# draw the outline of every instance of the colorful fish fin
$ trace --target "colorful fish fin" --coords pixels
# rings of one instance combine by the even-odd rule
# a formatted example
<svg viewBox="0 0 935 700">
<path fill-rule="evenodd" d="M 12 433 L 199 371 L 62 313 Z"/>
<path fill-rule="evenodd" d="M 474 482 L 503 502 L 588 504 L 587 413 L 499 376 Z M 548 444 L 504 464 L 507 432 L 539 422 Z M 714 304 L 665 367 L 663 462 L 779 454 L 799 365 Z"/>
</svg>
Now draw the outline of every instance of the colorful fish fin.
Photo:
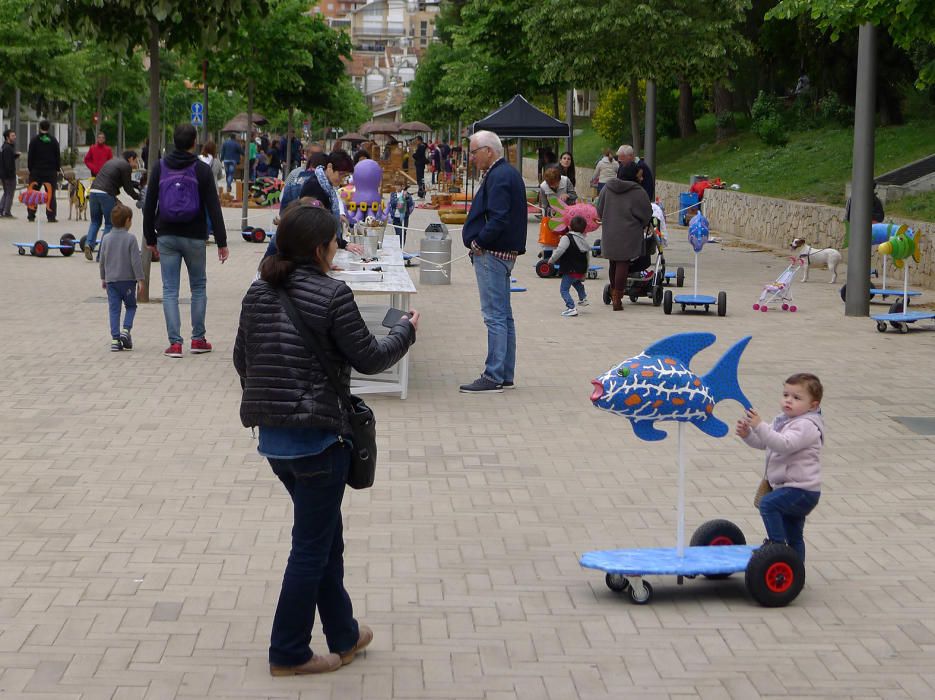
<svg viewBox="0 0 935 700">
<path fill-rule="evenodd" d="M 728 425 L 711 415 L 707 415 L 709 416 L 696 418 L 690 421 L 700 430 L 704 433 L 713 437 L 718 438 L 726 436 L 729 431 Z"/>
<path fill-rule="evenodd" d="M 917 265 L 920 261 L 921 255 L 921 241 L 922 235 L 921 231 L 916 231 L 912 239 L 914 245 L 913 249 L 912 258 Z M 911 234 L 912 232 L 908 230 L 907 235 Z"/>
<path fill-rule="evenodd" d="M 709 333 L 691 332 L 693 333 L 680 333 L 662 339 L 646 348 L 643 353 L 649 356 L 667 356 L 682 361 L 687 368 L 692 358 L 699 352 L 716 342 L 716 335 Z"/>
<path fill-rule="evenodd" d="M 657 441 L 665 439 L 668 433 L 655 428 L 652 421 L 639 421 L 630 419 L 635 435 L 645 441 Z"/>
<path fill-rule="evenodd" d="M 704 384 L 710 388 L 715 403 L 728 399 L 737 400 L 745 408 L 750 408 L 752 405 L 740 388 L 737 374 L 740 357 L 753 336 L 747 336 L 736 343 L 720 358 L 716 364 L 702 379 Z"/>
</svg>

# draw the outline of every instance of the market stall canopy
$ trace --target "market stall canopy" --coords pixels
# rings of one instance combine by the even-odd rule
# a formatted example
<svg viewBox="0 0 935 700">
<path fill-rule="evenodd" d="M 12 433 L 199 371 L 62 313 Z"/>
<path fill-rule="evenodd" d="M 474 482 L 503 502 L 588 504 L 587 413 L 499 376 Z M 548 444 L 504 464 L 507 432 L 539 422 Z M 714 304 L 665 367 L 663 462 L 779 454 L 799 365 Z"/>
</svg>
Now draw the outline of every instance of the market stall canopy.
<svg viewBox="0 0 935 700">
<path fill-rule="evenodd" d="M 483 130 L 491 131 L 501 137 L 512 138 L 569 138 L 569 125 L 553 118 L 532 105 L 521 95 L 516 95 L 511 100 L 489 115 L 471 125 L 471 133 Z"/>
<path fill-rule="evenodd" d="M 224 125 L 220 132 L 247 132 L 247 113 L 240 113 Z M 261 113 L 253 113 L 253 122 L 255 126 L 263 125 L 269 122 Z"/>
<path fill-rule="evenodd" d="M 340 137 L 335 141 L 344 141 L 352 143 L 358 142 L 362 142 L 368 140 L 367 137 L 360 134 L 356 132 L 351 132 Z"/>
<path fill-rule="evenodd" d="M 411 132 L 428 132 L 432 131 L 431 127 L 424 123 L 419 121 L 411 121 L 400 124 L 400 131 Z"/>
<path fill-rule="evenodd" d="M 377 120 L 370 121 L 361 126 L 359 130 L 361 134 L 369 135 L 378 134 L 396 134 L 400 132 L 400 126 L 399 122 L 382 121 Z"/>
</svg>

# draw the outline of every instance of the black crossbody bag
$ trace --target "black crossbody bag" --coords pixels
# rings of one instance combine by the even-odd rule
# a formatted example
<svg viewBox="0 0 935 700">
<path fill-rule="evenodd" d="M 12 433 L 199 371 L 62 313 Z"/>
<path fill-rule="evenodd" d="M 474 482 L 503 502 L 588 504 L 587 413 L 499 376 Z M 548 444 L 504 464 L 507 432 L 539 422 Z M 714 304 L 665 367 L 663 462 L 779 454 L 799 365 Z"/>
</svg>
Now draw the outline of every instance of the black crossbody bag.
<svg viewBox="0 0 935 700">
<path fill-rule="evenodd" d="M 332 386 L 337 393 L 342 408 L 346 413 L 351 427 L 352 455 L 347 480 L 348 486 L 355 489 L 363 489 L 371 487 L 374 483 L 377 454 L 375 417 L 372 411 L 361 398 L 350 393 L 339 380 L 336 369 L 326 356 L 316 336 L 302 320 L 285 290 L 280 287 L 277 291 L 285 311 L 302 338 L 308 350 L 317 357 Z"/>
</svg>

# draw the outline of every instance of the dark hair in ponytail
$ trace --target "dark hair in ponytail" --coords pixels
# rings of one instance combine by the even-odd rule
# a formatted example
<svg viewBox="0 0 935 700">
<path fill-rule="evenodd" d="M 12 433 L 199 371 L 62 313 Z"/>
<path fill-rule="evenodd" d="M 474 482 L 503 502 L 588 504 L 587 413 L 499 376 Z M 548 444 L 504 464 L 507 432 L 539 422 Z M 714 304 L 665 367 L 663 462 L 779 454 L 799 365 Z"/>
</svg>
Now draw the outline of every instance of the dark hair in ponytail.
<svg viewBox="0 0 935 700">
<path fill-rule="evenodd" d="M 317 202 L 299 202 L 290 205 L 282 216 L 275 238 L 277 253 L 265 259 L 260 266 L 260 277 L 272 286 L 276 287 L 285 286 L 286 280 L 296 268 L 302 265 L 312 264 L 317 266 L 323 271 L 327 271 L 328 267 L 324 257 L 327 247 L 335 236 L 335 217 Z"/>
</svg>

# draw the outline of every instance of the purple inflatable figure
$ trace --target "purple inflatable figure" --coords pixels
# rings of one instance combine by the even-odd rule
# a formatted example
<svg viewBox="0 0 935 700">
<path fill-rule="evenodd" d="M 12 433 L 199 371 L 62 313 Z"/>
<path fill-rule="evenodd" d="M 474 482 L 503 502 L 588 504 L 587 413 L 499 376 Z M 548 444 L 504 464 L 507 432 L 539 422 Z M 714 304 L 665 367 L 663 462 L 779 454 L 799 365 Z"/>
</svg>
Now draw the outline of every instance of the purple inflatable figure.
<svg viewBox="0 0 935 700">
<path fill-rule="evenodd" d="M 355 166 L 353 173 L 353 187 L 342 188 L 340 193 L 346 207 L 348 220 L 352 228 L 355 223 L 365 221 L 368 217 L 381 221 L 386 221 L 388 213 L 381 194 L 382 169 L 376 161 L 369 159 L 360 160 Z"/>
</svg>

